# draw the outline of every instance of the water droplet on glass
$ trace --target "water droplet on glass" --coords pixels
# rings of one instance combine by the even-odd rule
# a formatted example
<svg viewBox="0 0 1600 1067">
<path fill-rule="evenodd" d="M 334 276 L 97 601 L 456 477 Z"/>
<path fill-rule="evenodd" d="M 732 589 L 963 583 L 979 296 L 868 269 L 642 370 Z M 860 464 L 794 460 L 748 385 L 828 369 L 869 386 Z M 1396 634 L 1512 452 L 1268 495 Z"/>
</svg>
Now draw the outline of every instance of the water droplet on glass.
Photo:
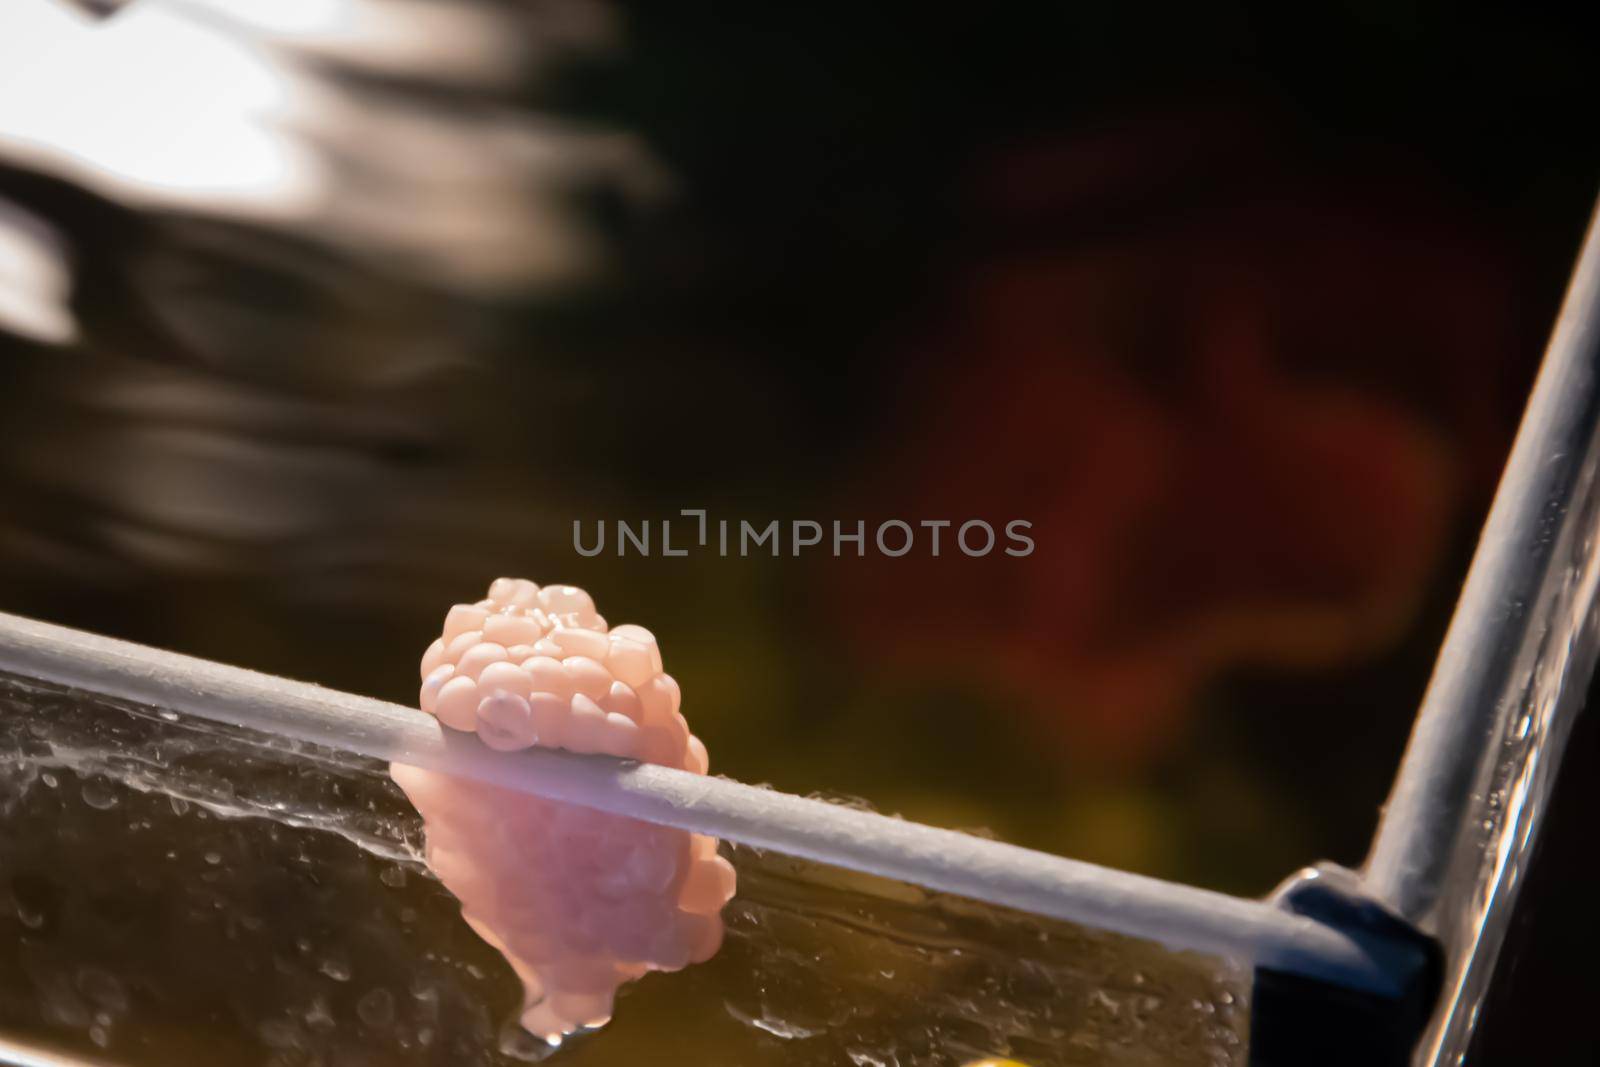
<svg viewBox="0 0 1600 1067">
<path fill-rule="evenodd" d="M 84 782 L 81 792 L 84 803 L 95 810 L 108 810 L 117 805 L 117 799 L 116 794 L 108 784 L 98 779 L 89 779 Z"/>
<path fill-rule="evenodd" d="M 393 1023 L 395 1015 L 395 1008 L 393 996 L 386 988 L 376 988 L 363 995 L 357 1003 L 357 1015 L 366 1025 L 374 1027 L 387 1027 Z"/>
<path fill-rule="evenodd" d="M 305 1013 L 305 1022 L 312 1031 L 322 1033 L 330 1032 L 336 1028 L 336 1022 L 332 1014 L 327 1001 L 320 997 L 315 999 Z"/>
<path fill-rule="evenodd" d="M 328 957 L 321 962 L 319 969 L 322 973 L 336 981 L 344 982 L 350 980 L 351 976 L 350 964 L 345 960 L 334 957 Z"/>
<path fill-rule="evenodd" d="M 259 1032 L 263 1043 L 273 1048 L 282 1049 L 297 1049 L 303 1045 L 298 1025 L 292 1020 L 271 1019 L 260 1025 Z"/>
<path fill-rule="evenodd" d="M 501 1027 L 498 1038 L 498 1047 L 502 1055 L 521 1062 L 540 1062 L 553 1055 L 560 1048 L 561 1040 L 550 1041 L 531 1035 L 514 1017 Z"/>
</svg>

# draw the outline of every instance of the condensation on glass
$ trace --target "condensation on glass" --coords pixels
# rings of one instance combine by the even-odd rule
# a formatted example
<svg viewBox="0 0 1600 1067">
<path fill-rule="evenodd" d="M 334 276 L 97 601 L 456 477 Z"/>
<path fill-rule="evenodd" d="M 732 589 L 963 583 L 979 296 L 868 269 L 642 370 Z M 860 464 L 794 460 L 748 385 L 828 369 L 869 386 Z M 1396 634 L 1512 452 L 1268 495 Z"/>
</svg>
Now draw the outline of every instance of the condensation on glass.
<svg viewBox="0 0 1600 1067">
<path fill-rule="evenodd" d="M 504 962 L 460 921 L 456 903 L 420 862 L 420 823 L 377 761 L 8 676 L 0 678 L 0 945 L 0 1033 L 106 1063 L 175 1065 L 225 1062 L 314 1065 L 514 1063 L 546 1054 L 513 1025 L 521 987 Z M 717 958 L 677 975 L 652 975 L 626 989 L 611 1025 L 560 1050 L 560 1062 L 581 1065 L 675 1062 L 912 1067 L 1010 1055 L 1030 1065 L 1233 1065 L 1245 1063 L 1248 975 L 1236 966 L 1117 935 L 1037 919 L 811 863 L 737 848 L 741 891 L 725 912 L 730 935 Z"/>
</svg>

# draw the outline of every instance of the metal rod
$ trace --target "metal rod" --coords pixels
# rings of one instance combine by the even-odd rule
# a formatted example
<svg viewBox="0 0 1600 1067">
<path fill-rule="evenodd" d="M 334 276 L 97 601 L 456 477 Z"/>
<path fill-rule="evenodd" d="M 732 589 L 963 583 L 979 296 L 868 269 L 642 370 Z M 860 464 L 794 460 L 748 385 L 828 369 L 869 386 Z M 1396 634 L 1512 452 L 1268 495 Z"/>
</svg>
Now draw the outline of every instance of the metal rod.
<svg viewBox="0 0 1600 1067">
<path fill-rule="evenodd" d="M 1538 709 L 1518 706 L 1529 701 L 1542 655 L 1560 669 L 1556 686 L 1584 686 L 1593 667 L 1591 604 L 1577 602 L 1594 596 L 1579 574 L 1594 534 L 1588 509 L 1578 505 L 1593 491 L 1600 389 L 1600 227 L 1592 222 L 1577 266 L 1373 844 L 1365 875 L 1368 891 L 1413 922 L 1424 922 L 1437 905 L 1463 834 L 1471 833 L 1476 794 L 1483 790 L 1506 739 L 1506 726 Z"/>
<path fill-rule="evenodd" d="M 943 829 L 683 771 L 549 749 L 496 752 L 418 710 L 0 613 L 0 670 L 375 758 L 409 764 L 923 886 L 930 889 L 1220 956 L 1243 959 L 1360 988 L 1387 990 L 1386 962 L 1341 933 L 1272 905 L 1105 868 Z"/>
</svg>

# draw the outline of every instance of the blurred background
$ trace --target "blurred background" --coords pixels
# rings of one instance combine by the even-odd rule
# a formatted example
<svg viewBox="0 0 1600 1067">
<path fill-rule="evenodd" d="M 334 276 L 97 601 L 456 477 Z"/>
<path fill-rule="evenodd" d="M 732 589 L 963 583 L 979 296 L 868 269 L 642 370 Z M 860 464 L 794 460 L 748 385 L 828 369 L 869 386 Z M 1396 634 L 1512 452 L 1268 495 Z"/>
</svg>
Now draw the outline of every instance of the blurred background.
<svg viewBox="0 0 1600 1067">
<path fill-rule="evenodd" d="M 97 24 L 95 78 L 64 63 L 0 85 L 0 280 L 0 609 L 408 703 L 419 657 L 451 602 L 475 600 L 502 573 L 583 585 L 611 620 L 655 631 L 716 772 L 797 792 L 862 798 L 878 809 L 1138 871 L 1255 895 L 1304 862 L 1362 860 L 1600 182 L 1600 143 L 1584 133 L 1597 86 L 1594 18 L 1510 8 L 1481 17 L 1444 4 L 1208 5 L 1204 11 L 1090 3 L 965 10 L 894 4 L 721 5 L 320 0 L 246 17 L 219 0 L 142 0 Z M 571 524 L 674 519 L 686 507 L 736 521 L 1031 520 L 1033 555 L 786 556 L 580 557 Z M 67 150 L 42 152 L 27 123 L 54 113 Z M 220 162 L 257 161 L 256 170 L 189 182 Z"/>
</svg>

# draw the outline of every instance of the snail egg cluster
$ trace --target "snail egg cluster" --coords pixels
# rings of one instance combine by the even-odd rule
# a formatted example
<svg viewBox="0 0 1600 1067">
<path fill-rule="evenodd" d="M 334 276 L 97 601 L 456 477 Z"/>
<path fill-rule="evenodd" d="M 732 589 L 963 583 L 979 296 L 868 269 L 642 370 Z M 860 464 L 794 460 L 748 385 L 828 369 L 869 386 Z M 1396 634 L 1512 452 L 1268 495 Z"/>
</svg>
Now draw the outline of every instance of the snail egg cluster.
<svg viewBox="0 0 1600 1067">
<path fill-rule="evenodd" d="M 428 863 L 460 902 L 465 922 L 505 957 L 525 985 L 522 1026 L 551 1043 L 609 1020 L 617 987 L 652 970 L 672 971 L 712 957 L 722 941 L 721 910 L 734 893 L 735 874 L 714 839 L 396 763 L 390 772 L 424 818 Z M 570 585 L 540 588 L 530 581 L 501 578 L 491 585 L 487 599 L 450 608 L 441 636 L 429 646 L 422 661 L 421 707 L 455 730 L 471 731 L 497 750 L 539 745 L 634 759 L 704 774 L 707 768 L 706 748 L 692 736 L 680 711 L 679 686 L 664 671 L 654 635 L 637 625 L 609 628 L 586 593 Z"/>
<path fill-rule="evenodd" d="M 709 768 L 705 746 L 690 733 L 680 709 L 681 695 L 676 681 L 664 671 L 656 638 L 643 627 L 628 624 L 609 629 L 588 594 L 575 586 L 538 586 L 528 580 L 501 578 L 493 582 L 485 599 L 449 609 L 441 636 L 423 654 L 420 707 L 454 729 L 476 732 L 485 744 L 497 749 L 520 749 L 535 745 L 616 756 L 703 773 Z"/>
</svg>

